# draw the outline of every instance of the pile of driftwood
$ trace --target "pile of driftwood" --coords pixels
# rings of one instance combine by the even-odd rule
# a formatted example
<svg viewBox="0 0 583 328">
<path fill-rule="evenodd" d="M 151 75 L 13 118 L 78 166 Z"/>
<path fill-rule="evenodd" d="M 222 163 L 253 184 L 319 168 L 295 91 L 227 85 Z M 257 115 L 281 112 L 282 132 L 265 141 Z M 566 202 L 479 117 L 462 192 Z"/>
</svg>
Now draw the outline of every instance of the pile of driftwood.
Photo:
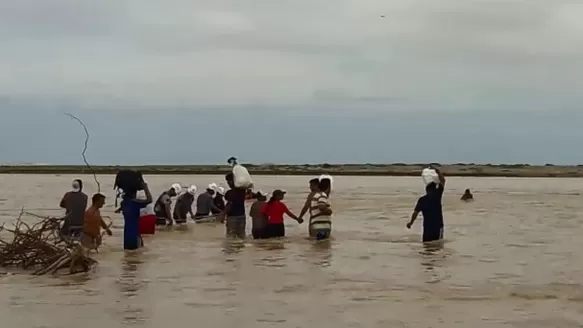
<svg viewBox="0 0 583 328">
<path fill-rule="evenodd" d="M 69 274 L 89 271 L 97 262 L 88 256 L 87 249 L 77 240 L 62 236 L 60 232 L 60 228 L 63 218 L 42 217 L 34 214 L 22 211 L 16 222 L 3 224 L 0 228 L 0 266 L 5 267 L 11 266 L 27 270 L 35 270 L 33 275 L 43 275 L 49 273 L 56 273 L 62 269 L 67 269 Z M 31 217 L 36 223 L 28 223 L 23 220 L 23 216 Z"/>
</svg>

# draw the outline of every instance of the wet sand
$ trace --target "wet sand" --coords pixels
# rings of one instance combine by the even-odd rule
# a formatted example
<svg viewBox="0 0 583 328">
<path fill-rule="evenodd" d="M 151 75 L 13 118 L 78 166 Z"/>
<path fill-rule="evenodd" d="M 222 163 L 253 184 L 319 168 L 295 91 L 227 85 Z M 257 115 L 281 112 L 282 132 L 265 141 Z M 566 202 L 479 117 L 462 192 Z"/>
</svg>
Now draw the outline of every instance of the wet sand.
<svg viewBox="0 0 583 328">
<path fill-rule="evenodd" d="M 0 275 L 0 313 L 6 327 L 199 327 L 417 327 L 421 328 L 484 327 L 580 327 L 583 323 L 583 257 L 582 252 L 583 188 L 579 179 L 449 178 L 444 200 L 446 242 L 442 250 L 427 250 L 419 243 L 420 221 L 411 232 L 404 227 L 416 198 L 422 191 L 420 177 L 336 177 L 333 198 L 336 214 L 334 218 L 334 240 L 328 244 L 313 244 L 306 240 L 307 228 L 290 220 L 287 224 L 288 240 L 258 244 L 248 240 L 244 245 L 225 245 L 222 226 L 191 225 L 188 231 L 165 231 L 145 240 L 146 249 L 127 255 L 121 249 L 121 228 L 114 229 L 114 237 L 106 238 L 97 259 L 101 262 L 94 273 L 72 277 L 33 277 L 22 274 Z M 0 221 L 13 219 L 23 204 L 38 213 L 57 214 L 56 206 L 63 192 L 69 188 L 71 178 L 42 175 L 0 175 Z M 263 191 L 281 187 L 288 190 L 288 204 L 295 212 L 300 209 L 307 185 L 306 177 L 278 176 L 256 176 L 256 183 Z M 221 182 L 221 176 L 148 176 L 148 181 L 156 194 L 174 182 L 203 186 L 211 182 Z M 472 188 L 476 199 L 474 203 L 461 203 L 459 198 L 465 188 Z M 101 177 L 103 191 L 113 198 L 112 177 Z M 116 226 L 122 226 L 122 220 L 109 208 L 105 211 L 114 218 Z M 86 175 L 87 193 L 94 192 L 90 177 Z"/>
</svg>

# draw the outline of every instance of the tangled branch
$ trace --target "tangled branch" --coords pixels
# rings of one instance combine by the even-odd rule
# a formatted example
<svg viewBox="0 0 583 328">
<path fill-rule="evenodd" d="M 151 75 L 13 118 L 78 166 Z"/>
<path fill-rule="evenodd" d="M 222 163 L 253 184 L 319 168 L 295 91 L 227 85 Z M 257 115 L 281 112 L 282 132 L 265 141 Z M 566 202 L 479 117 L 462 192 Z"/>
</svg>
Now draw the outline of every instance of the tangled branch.
<svg viewBox="0 0 583 328">
<path fill-rule="evenodd" d="M 90 164 L 88 162 L 86 158 L 86 152 L 88 148 L 88 145 L 90 137 L 88 130 L 85 124 L 77 117 L 69 113 L 64 113 L 72 119 L 77 121 L 83 128 L 86 136 L 84 144 L 84 148 L 82 152 L 82 157 L 84 162 L 88 168 L 92 173 L 95 181 L 97 185 L 97 189 L 98 194 L 101 190 L 100 189 L 100 184 L 98 180 L 95 172 L 92 168 Z"/>
<path fill-rule="evenodd" d="M 62 269 L 68 269 L 70 274 L 89 271 L 97 262 L 89 257 L 87 249 L 78 241 L 64 237 L 60 234 L 60 222 L 64 219 L 58 218 L 44 217 L 22 210 L 13 227 L 8 227 L 4 224 L 0 226 L 0 231 L 3 237 L 0 241 L 0 266 L 5 267 L 9 266 L 24 269 L 34 269 L 34 275 L 43 275 L 49 273 L 55 273 Z M 25 216 L 39 220 L 36 224 L 30 224 L 21 219 Z M 3 238 L 11 234 L 12 238 Z"/>
</svg>

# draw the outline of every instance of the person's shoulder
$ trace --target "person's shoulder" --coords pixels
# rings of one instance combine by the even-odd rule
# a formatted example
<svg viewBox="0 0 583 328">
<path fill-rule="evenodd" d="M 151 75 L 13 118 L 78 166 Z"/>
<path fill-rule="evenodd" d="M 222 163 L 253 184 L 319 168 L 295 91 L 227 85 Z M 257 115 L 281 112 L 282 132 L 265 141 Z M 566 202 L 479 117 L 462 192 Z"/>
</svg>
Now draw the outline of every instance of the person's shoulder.
<svg viewBox="0 0 583 328">
<path fill-rule="evenodd" d="M 316 199 L 320 200 L 321 199 L 323 200 L 328 199 L 328 195 L 327 197 L 326 193 L 322 192 L 319 192 L 315 193 L 313 197 Z"/>
</svg>

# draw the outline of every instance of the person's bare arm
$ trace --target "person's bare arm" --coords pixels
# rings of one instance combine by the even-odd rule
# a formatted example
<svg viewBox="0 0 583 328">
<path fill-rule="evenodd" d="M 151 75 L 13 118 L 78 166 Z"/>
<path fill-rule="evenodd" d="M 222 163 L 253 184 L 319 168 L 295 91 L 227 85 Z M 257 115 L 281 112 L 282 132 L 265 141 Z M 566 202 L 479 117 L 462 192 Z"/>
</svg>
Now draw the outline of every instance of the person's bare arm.
<svg viewBox="0 0 583 328">
<path fill-rule="evenodd" d="M 415 210 L 412 215 L 410 220 L 407 224 L 407 228 L 410 229 L 418 217 L 419 213 L 419 211 Z"/>
<path fill-rule="evenodd" d="M 444 186 L 446 181 L 445 177 L 441 171 L 437 168 L 434 168 L 434 170 L 438 175 L 439 180 L 441 185 Z"/>
<path fill-rule="evenodd" d="M 194 216 L 195 216 L 193 211 L 192 208 L 193 204 L 191 203 L 189 207 L 189 210 L 188 211 L 191 217 L 194 218 Z"/>
<path fill-rule="evenodd" d="M 286 207 L 285 210 L 285 214 L 286 214 L 290 217 L 295 220 L 299 223 L 302 223 L 303 221 L 303 219 L 298 217 L 294 214 Z"/>
<path fill-rule="evenodd" d="M 146 199 L 142 200 L 143 199 L 133 199 L 133 201 L 138 203 L 145 204 L 151 204 L 153 200 L 153 198 L 149 188 L 146 182 L 143 182 L 142 185 L 143 190 L 146 196 Z"/>
<path fill-rule="evenodd" d="M 104 218 L 100 218 L 101 226 L 106 232 L 110 237 L 112 234 L 112 233 L 109 227 L 103 219 Z"/>
<path fill-rule="evenodd" d="M 424 205 L 422 204 L 424 204 L 422 200 L 424 198 L 420 198 L 417 202 L 413 212 L 410 220 L 407 224 L 407 228 L 411 228 L 413 224 L 416 220 Z"/>
<path fill-rule="evenodd" d="M 303 217 L 307 212 L 310 208 L 311 202 L 314 195 L 314 193 L 310 193 L 307 198 L 303 207 L 300 213 L 299 218 L 303 218 Z"/>
</svg>

